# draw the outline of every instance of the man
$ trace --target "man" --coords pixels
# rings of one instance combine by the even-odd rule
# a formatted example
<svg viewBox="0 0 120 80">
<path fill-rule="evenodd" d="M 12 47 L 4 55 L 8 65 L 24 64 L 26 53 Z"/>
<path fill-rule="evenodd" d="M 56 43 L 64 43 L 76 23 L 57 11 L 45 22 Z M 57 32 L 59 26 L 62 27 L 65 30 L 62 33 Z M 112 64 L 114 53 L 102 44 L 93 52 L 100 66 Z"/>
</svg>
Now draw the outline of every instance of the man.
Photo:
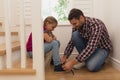
<svg viewBox="0 0 120 80">
<path fill-rule="evenodd" d="M 68 16 L 68 19 L 70 23 L 71 23 L 73 27 L 72 36 L 70 41 L 67 46 L 65 50 L 64 55 L 62 58 L 62 62 L 66 64 L 63 65 L 64 70 L 70 71 L 73 67 L 75 65 L 79 63 L 85 62 L 85 66 L 87 67 L 89 71 L 94 71 L 92 72 L 99 71 L 105 63 L 106 60 L 109 54 L 112 50 L 112 47 L 106 27 L 102 21 L 98 19 L 94 18 L 92 18 L 84 16 L 83 12 L 81 10 L 77 9 L 76 10 L 75 8 L 71 10 Z M 72 60 L 67 61 L 67 60 L 71 54 L 71 53 L 73 50 L 74 46 L 75 46 L 79 54 Z"/>
</svg>

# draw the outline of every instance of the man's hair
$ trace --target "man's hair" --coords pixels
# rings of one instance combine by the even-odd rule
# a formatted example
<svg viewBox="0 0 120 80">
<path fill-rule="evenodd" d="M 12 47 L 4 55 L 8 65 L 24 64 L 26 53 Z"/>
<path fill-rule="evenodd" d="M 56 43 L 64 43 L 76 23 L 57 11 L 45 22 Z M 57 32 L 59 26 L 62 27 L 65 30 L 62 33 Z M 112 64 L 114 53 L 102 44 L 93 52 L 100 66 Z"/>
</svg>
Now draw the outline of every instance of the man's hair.
<svg viewBox="0 0 120 80">
<path fill-rule="evenodd" d="M 68 20 L 72 20 L 73 18 L 78 19 L 79 19 L 80 16 L 84 16 L 83 12 L 81 10 L 74 8 L 71 10 L 70 11 L 70 12 L 68 16 Z"/>
</svg>

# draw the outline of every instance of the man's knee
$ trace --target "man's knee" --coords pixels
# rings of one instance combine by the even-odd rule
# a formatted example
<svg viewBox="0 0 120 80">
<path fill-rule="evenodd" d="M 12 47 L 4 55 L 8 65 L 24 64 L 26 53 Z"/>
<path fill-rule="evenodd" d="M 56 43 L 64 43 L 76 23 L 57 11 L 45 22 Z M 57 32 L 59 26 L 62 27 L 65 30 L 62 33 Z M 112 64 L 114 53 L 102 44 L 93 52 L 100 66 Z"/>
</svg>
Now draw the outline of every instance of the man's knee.
<svg viewBox="0 0 120 80">
<path fill-rule="evenodd" d="M 72 38 L 75 39 L 81 36 L 80 33 L 81 32 L 75 31 L 72 33 Z"/>
<path fill-rule="evenodd" d="M 100 70 L 102 68 L 96 64 L 97 65 L 93 64 L 90 64 L 90 63 L 86 65 L 87 69 L 92 72 L 96 72 Z"/>
</svg>

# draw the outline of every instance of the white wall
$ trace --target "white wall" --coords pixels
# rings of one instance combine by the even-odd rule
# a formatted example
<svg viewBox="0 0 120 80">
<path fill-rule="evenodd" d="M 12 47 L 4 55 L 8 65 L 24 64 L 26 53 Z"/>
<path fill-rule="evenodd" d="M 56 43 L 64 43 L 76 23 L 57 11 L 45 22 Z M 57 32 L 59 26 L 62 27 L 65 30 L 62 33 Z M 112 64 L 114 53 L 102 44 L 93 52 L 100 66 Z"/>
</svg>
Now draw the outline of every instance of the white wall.
<svg viewBox="0 0 120 80">
<path fill-rule="evenodd" d="M 2 21 L 3 17 L 3 0 L 0 0 L 0 21 Z"/>
<path fill-rule="evenodd" d="M 73 26 L 67 25 L 66 26 L 64 25 L 60 26 L 58 26 L 54 31 L 54 33 L 59 41 L 60 41 L 61 45 L 60 46 L 60 53 L 64 53 L 65 47 L 66 49 L 67 44 L 69 41 L 71 37 L 72 27 Z M 74 49 L 73 53 L 76 53 L 76 49 Z"/>
<path fill-rule="evenodd" d="M 109 17 L 108 18 L 108 23 L 110 28 L 109 29 L 112 41 L 114 49 L 114 51 L 112 55 L 112 61 L 115 67 L 119 69 L 120 71 L 120 52 L 119 54 L 120 50 L 120 36 L 119 38 L 120 30 L 120 19 L 119 21 L 120 17 L 120 8 L 119 10 L 120 6 L 120 0 L 109 0 L 109 3 L 110 5 L 108 9 L 109 10 L 108 13 Z"/>
</svg>

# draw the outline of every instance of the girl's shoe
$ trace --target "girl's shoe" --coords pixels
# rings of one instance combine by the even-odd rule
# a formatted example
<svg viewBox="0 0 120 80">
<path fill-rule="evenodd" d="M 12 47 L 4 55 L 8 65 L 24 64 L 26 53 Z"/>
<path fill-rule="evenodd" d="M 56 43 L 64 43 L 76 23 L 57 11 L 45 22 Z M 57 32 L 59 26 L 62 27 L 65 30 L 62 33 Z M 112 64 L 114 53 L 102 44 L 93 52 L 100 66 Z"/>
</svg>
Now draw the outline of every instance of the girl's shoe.
<svg viewBox="0 0 120 80">
<path fill-rule="evenodd" d="M 51 58 L 50 64 L 53 65 L 54 65 L 53 59 Z"/>
<path fill-rule="evenodd" d="M 57 72 L 65 71 L 62 67 L 62 65 L 60 64 L 54 67 L 54 71 Z"/>
</svg>

